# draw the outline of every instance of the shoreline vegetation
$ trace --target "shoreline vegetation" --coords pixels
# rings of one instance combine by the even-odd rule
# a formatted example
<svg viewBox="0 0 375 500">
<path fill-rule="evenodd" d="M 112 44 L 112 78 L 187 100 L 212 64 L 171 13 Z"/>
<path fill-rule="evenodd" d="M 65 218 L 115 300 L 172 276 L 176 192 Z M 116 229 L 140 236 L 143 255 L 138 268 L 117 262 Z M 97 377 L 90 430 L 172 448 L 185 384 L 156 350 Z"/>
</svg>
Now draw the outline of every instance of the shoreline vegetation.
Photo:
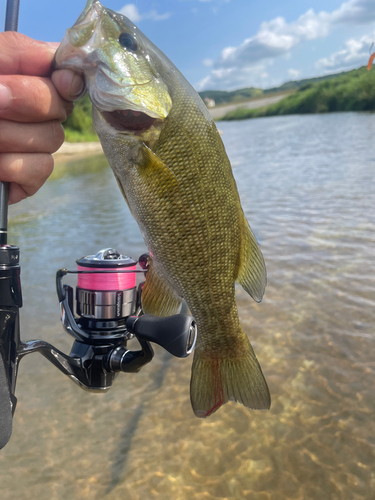
<svg viewBox="0 0 375 500">
<path fill-rule="evenodd" d="M 230 111 L 218 119 L 225 121 L 246 119 L 262 117 L 295 114 L 304 114 L 353 111 L 375 111 L 375 71 L 363 67 L 329 79 L 305 84 L 296 89 L 296 90 L 277 102 L 266 106 L 259 107 L 255 109 L 247 109 L 242 106 Z"/>
<path fill-rule="evenodd" d="M 92 105 L 87 93 L 75 103 L 73 112 L 63 124 L 65 135 L 65 142 L 71 143 L 98 142 L 99 140 L 92 123 Z"/>
<path fill-rule="evenodd" d="M 375 68 L 369 71 L 365 66 L 361 68 L 338 74 L 332 74 L 321 77 L 288 82 L 279 87 L 264 90 L 252 88 L 242 89 L 230 92 L 210 90 L 201 92 L 200 96 L 208 103 L 214 101 L 215 105 L 207 108 L 215 120 L 222 121 L 247 119 L 261 117 L 294 114 L 321 113 L 343 111 L 375 111 Z M 63 147 L 55 154 L 59 158 L 66 155 L 81 153 L 100 152 L 101 148 L 92 123 L 91 113 L 92 105 L 87 93 L 83 98 L 76 102 L 74 111 L 63 124 L 66 138 Z M 86 143 L 98 144 L 94 146 Z"/>
</svg>

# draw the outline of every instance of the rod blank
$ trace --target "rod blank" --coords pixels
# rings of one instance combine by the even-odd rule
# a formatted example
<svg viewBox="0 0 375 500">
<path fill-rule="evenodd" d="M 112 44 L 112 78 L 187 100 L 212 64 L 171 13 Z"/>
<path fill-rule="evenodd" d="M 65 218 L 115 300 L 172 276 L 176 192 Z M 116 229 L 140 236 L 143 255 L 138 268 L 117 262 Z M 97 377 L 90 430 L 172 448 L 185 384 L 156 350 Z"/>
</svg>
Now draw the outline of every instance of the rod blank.
<svg viewBox="0 0 375 500">
<path fill-rule="evenodd" d="M 7 243 L 8 213 L 9 185 L 9 183 L 0 181 L 0 245 L 6 245 Z M 5 21 L 5 31 L 18 31 L 18 27 L 19 9 L 20 0 L 7 0 L 6 16 Z"/>
<path fill-rule="evenodd" d="M 5 31 L 18 31 L 19 8 L 20 0 L 8 0 L 7 3 L 6 13 L 5 26 Z"/>
</svg>

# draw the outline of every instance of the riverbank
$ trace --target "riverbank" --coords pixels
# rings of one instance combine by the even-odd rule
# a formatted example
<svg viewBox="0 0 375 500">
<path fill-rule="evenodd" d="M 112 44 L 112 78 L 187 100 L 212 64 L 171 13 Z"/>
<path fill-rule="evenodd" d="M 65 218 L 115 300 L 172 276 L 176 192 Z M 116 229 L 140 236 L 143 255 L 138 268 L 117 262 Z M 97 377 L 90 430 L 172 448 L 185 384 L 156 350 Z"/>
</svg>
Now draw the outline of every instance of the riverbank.
<svg viewBox="0 0 375 500">
<path fill-rule="evenodd" d="M 101 153 L 103 152 L 101 145 L 99 141 L 95 142 L 78 142 L 74 143 L 68 142 L 64 142 L 60 149 L 53 154 L 54 159 L 56 164 L 64 163 L 72 159 L 78 159 L 83 157 Z"/>
<path fill-rule="evenodd" d="M 270 116 L 296 114 L 307 114 L 322 113 L 344 111 L 375 111 L 375 70 L 368 71 L 365 67 L 362 67 L 331 79 L 304 85 L 294 92 L 277 102 L 253 109 L 246 109 L 245 106 L 238 107 L 234 110 L 229 111 L 220 119 L 225 120 L 236 120 Z"/>
<path fill-rule="evenodd" d="M 245 110 L 261 108 L 272 105 L 280 101 L 290 94 L 290 91 L 285 92 L 267 97 L 257 97 L 245 102 L 228 104 L 220 105 L 212 108 L 208 108 L 208 110 L 214 120 L 219 120 L 221 119 L 230 112 L 235 112 L 240 109 L 247 109 Z"/>
</svg>

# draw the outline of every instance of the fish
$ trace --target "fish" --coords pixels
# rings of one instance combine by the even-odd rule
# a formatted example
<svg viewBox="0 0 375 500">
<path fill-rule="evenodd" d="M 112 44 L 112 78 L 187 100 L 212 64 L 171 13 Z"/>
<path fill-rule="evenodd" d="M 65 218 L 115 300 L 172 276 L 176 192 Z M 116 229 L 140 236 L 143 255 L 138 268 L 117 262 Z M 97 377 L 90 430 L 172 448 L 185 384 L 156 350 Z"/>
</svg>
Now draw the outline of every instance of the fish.
<svg viewBox="0 0 375 500">
<path fill-rule="evenodd" d="M 190 387 L 191 404 L 195 415 L 200 418 L 208 417 L 228 401 L 236 401 L 252 409 L 269 409 L 271 401 L 269 389 L 259 363 L 247 336 L 240 324 L 235 295 L 235 282 L 239 283 L 255 301 L 261 302 L 266 286 L 266 270 L 264 260 L 256 239 L 245 217 L 229 159 L 215 124 L 201 98 L 176 67 L 128 18 L 103 6 L 98 0 L 89 0 L 75 24 L 68 30 L 55 55 L 55 69 L 72 69 L 82 75 L 93 106 L 93 123 L 102 145 L 103 150 L 133 217 L 137 222 L 150 253 L 149 267 L 142 294 L 143 313 L 160 316 L 177 314 L 184 298 L 196 322 L 198 335 L 193 359 Z"/>
</svg>

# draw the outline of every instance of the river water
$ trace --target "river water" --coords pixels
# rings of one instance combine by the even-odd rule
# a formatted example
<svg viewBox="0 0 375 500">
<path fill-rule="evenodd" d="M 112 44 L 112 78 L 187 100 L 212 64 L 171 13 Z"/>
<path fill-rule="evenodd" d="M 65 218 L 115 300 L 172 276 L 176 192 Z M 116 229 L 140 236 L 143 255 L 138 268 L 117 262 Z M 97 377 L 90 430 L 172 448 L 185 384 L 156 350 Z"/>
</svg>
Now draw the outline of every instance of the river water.
<svg viewBox="0 0 375 500">
<path fill-rule="evenodd" d="M 0 452 L 0 496 L 2 500 L 142 499 L 181 500 L 240 499 L 263 500 L 316 500 L 373 499 L 375 488 L 375 296 L 374 292 L 375 253 L 375 114 L 342 113 L 325 115 L 276 117 L 220 124 L 245 211 L 264 254 L 268 271 L 268 284 L 263 303 L 257 304 L 238 288 L 238 303 L 241 322 L 257 353 L 272 394 L 272 406 L 270 412 L 255 412 L 230 402 L 206 421 L 195 418 L 190 408 L 189 389 L 191 358 L 179 360 L 156 347 L 154 361 L 137 374 L 120 374 L 109 392 L 101 396 L 84 392 L 38 354 L 27 356 L 21 363 L 17 387 L 18 403 L 11 442 Z M 58 303 L 54 288 L 54 274 L 59 267 L 73 267 L 76 259 L 110 245 L 135 258 L 145 250 L 142 237 L 126 206 L 103 155 L 57 166 L 54 174 L 38 195 L 10 209 L 10 242 L 21 247 L 24 305 L 21 318 L 23 339 L 40 338 L 69 353 L 72 341 L 60 325 Z"/>
</svg>

